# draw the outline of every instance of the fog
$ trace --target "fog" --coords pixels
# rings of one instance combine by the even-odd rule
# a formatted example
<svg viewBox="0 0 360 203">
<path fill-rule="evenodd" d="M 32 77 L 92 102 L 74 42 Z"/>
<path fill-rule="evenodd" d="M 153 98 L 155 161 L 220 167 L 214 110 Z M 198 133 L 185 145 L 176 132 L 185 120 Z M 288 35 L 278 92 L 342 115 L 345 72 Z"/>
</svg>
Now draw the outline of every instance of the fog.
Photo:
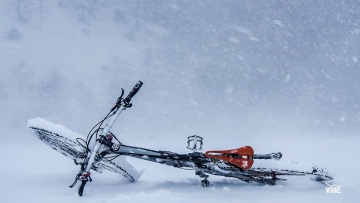
<svg viewBox="0 0 360 203">
<path fill-rule="evenodd" d="M 87 1 L 57 0 L 53 1 L 35 0 L 1 0 L 0 5 L 0 120 L 2 129 L 17 129 L 25 132 L 27 119 L 39 116 L 64 125 L 71 129 L 84 134 L 111 109 L 123 87 L 127 93 L 139 79 L 145 83 L 133 100 L 133 108 L 124 111 L 113 131 L 132 136 L 124 139 L 166 138 L 181 135 L 186 136 L 197 134 L 206 137 L 228 137 L 275 136 L 282 137 L 306 135 L 347 136 L 355 133 L 360 129 L 359 96 L 359 65 L 360 23 L 359 12 L 360 4 L 356 1 L 207 1 L 137 1 L 97 0 Z"/>
<path fill-rule="evenodd" d="M 360 115 L 359 111 L 360 45 L 360 5 L 358 1 L 262 0 L 217 0 L 209 1 L 187 0 L 182 1 L 136 0 L 0 0 L 0 126 L 2 130 L 0 137 L 0 197 L 3 202 L 116 202 L 127 200 L 134 202 L 188 202 L 198 200 L 205 202 L 234 202 L 240 199 L 249 202 L 342 202 L 357 202 L 358 196 L 359 165 L 351 154 L 359 154 Z M 126 95 L 139 79 L 145 83 L 132 101 L 133 106 L 122 113 L 111 130 L 124 144 L 159 150 L 168 150 L 178 153 L 190 153 L 186 146 L 186 137 L 196 134 L 205 138 L 204 150 L 231 149 L 249 145 L 258 153 L 282 152 L 284 156 L 278 163 L 289 161 L 312 163 L 327 168 L 336 185 L 341 186 L 341 194 L 327 194 L 325 185 L 292 176 L 285 183 L 271 187 L 244 183 L 236 179 L 211 176 L 212 187 L 204 189 L 199 186 L 200 179 L 191 172 L 131 158 L 127 159 L 137 170 L 146 169 L 138 183 L 129 183 L 111 173 L 92 173 L 94 181 L 86 187 L 86 196 L 79 199 L 75 189 L 68 189 L 79 169 L 71 160 L 48 147 L 27 131 L 27 120 L 38 116 L 84 135 L 111 109 L 124 87 Z"/>
</svg>

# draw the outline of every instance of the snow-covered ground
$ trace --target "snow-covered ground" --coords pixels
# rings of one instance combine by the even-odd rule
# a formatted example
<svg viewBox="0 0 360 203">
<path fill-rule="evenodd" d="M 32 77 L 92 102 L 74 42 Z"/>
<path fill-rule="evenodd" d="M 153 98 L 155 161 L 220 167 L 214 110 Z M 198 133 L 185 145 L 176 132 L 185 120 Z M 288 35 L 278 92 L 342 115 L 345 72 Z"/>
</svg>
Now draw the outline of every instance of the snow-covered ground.
<svg viewBox="0 0 360 203">
<path fill-rule="evenodd" d="M 252 1 L 177 1 L 59 0 L 2 0 L 0 4 L 0 122 L 0 202 L 147 202 L 359 202 L 359 164 L 358 160 L 360 138 L 359 83 L 360 6 L 357 1 Z M 235 179 L 210 176 L 211 188 L 199 187 L 199 179 L 194 173 L 140 160 L 128 159 L 137 169 L 146 171 L 137 183 L 130 183 L 111 173 L 93 174 L 93 182 L 87 185 L 83 197 L 78 197 L 75 189 L 68 188 L 79 169 L 70 160 L 48 147 L 27 131 L 26 126 L 28 119 L 42 117 L 85 135 L 97 121 L 101 119 L 114 103 L 124 87 L 127 93 L 139 79 L 145 83 L 133 100 L 133 107 L 122 114 L 112 130 L 126 144 L 158 150 L 169 150 L 186 154 L 186 136 L 197 134 L 205 139 L 204 150 L 231 149 L 251 144 L 256 153 L 282 152 L 284 161 L 308 162 L 326 167 L 334 177 L 334 184 L 341 185 L 341 194 L 327 194 L 326 186 L 301 178 L 292 178 L 283 184 L 275 186 L 262 186 L 244 183 Z"/>
<path fill-rule="evenodd" d="M 285 160 L 307 161 L 320 164 L 327 167 L 334 176 L 334 184 L 341 185 L 340 194 L 332 194 L 326 193 L 326 186 L 302 177 L 290 178 L 287 182 L 274 186 L 266 186 L 255 184 L 247 184 L 236 179 L 211 176 L 209 180 L 213 184 L 208 188 L 202 188 L 199 183 L 200 179 L 191 171 L 182 170 L 141 160 L 128 159 L 137 169 L 145 169 L 144 173 L 138 182 L 132 183 L 120 177 L 109 172 L 104 172 L 103 174 L 93 173 L 93 182 L 87 184 L 83 198 L 77 195 L 77 189 L 68 187 L 73 181 L 78 169 L 71 160 L 48 147 L 25 129 L 10 135 L 6 142 L 1 142 L 0 157 L 3 161 L 0 172 L 1 189 L 0 194 L 2 202 L 117 202 L 121 201 L 132 202 L 223 202 L 245 201 L 260 202 L 355 202 L 360 198 L 357 194 L 359 177 L 356 165 L 352 156 L 360 153 L 359 148 L 355 147 L 348 147 L 360 142 L 359 138 L 340 139 L 335 137 L 326 139 L 320 138 L 305 140 L 287 140 L 280 143 L 287 143 L 287 147 L 269 138 L 263 137 L 262 141 L 249 139 L 242 142 L 245 143 L 257 142 L 255 150 L 261 153 L 270 152 L 269 149 L 275 150 L 280 148 L 283 153 Z M 168 147 L 176 151 L 186 151 L 184 145 L 186 136 L 183 143 L 167 141 Z M 154 140 L 147 144 L 142 143 L 143 147 L 158 149 L 155 143 L 161 140 Z M 221 145 L 235 146 L 232 142 L 223 141 Z M 205 147 L 209 144 L 205 142 Z"/>
</svg>

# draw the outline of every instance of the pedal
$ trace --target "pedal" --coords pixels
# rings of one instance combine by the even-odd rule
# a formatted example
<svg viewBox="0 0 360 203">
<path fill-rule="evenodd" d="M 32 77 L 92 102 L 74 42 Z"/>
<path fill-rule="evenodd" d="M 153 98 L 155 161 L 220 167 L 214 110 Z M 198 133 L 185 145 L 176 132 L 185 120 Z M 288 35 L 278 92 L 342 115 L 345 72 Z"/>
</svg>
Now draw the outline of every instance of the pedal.
<svg viewBox="0 0 360 203">
<path fill-rule="evenodd" d="M 210 181 L 205 178 L 204 180 L 201 180 L 201 186 L 204 187 L 209 187 L 210 185 Z"/>
<path fill-rule="evenodd" d="M 282 154 L 279 152 L 275 153 L 271 153 L 271 155 L 270 153 L 271 159 L 278 160 L 282 158 Z"/>
<path fill-rule="evenodd" d="M 188 143 L 187 148 L 195 152 L 199 150 L 202 150 L 203 142 L 203 138 L 199 136 L 195 135 L 191 135 L 193 136 L 189 136 L 188 138 L 187 145 Z"/>
</svg>

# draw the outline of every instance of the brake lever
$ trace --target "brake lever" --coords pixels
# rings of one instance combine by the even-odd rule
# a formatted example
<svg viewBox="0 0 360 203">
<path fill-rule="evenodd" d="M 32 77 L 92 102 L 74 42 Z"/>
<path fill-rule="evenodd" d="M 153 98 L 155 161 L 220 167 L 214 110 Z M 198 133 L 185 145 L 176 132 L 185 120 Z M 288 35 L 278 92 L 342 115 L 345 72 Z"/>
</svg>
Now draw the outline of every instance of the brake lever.
<svg viewBox="0 0 360 203">
<path fill-rule="evenodd" d="M 122 100 L 123 102 L 124 90 L 125 89 L 121 88 L 121 94 L 117 100 L 116 104 L 114 105 L 110 111 L 114 111 L 115 109 L 120 107 L 121 105 Z"/>
</svg>

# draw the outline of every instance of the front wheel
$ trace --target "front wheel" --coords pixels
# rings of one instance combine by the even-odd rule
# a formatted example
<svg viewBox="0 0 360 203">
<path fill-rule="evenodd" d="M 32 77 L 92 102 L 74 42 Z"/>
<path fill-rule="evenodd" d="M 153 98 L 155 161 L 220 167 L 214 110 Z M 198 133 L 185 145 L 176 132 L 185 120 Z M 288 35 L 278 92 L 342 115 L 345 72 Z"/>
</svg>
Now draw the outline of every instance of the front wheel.
<svg viewBox="0 0 360 203">
<path fill-rule="evenodd" d="M 79 196 L 82 196 L 83 194 L 84 188 L 87 182 L 87 180 L 82 180 L 81 185 L 79 187 L 78 192 Z"/>
</svg>

